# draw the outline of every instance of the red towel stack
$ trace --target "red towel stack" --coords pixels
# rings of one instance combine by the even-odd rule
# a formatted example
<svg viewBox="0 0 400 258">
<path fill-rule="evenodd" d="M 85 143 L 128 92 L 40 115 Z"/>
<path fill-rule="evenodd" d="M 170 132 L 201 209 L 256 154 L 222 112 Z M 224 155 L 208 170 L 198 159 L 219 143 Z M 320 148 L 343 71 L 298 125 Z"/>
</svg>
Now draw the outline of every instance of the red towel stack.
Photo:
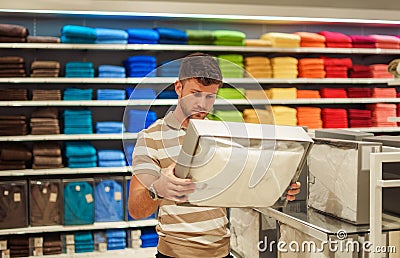
<svg viewBox="0 0 400 258">
<path fill-rule="evenodd" d="M 372 92 L 370 88 L 347 88 L 347 94 L 349 98 L 370 98 L 372 96 Z"/>
<path fill-rule="evenodd" d="M 347 110 L 345 109 L 322 108 L 322 113 L 323 127 L 326 128 L 348 128 L 348 123 Z"/>
<path fill-rule="evenodd" d="M 392 74 L 388 72 L 388 65 L 386 64 L 373 64 L 375 65 L 370 65 L 370 67 L 372 74 L 373 78 L 393 78 L 393 76 Z"/>
<path fill-rule="evenodd" d="M 379 103 L 377 104 L 369 104 L 368 103 L 367 108 L 372 111 L 372 122 L 373 126 L 378 127 L 396 127 L 398 123 L 394 122 L 390 122 L 389 123 L 388 118 L 395 117 L 397 116 L 396 109 L 396 104 L 385 104 Z"/>
<path fill-rule="evenodd" d="M 324 64 L 326 74 L 325 77 L 328 78 L 347 78 L 348 76 L 348 69 L 352 67 L 352 60 L 349 58 L 332 58 L 322 57 Z"/>
<path fill-rule="evenodd" d="M 352 41 L 352 44 L 353 48 L 375 48 L 376 39 L 373 38 L 369 36 L 357 35 L 349 35 Z"/>
<path fill-rule="evenodd" d="M 396 89 L 394 88 L 374 88 L 372 91 L 372 97 L 375 98 L 396 98 Z"/>
<path fill-rule="evenodd" d="M 320 90 L 320 94 L 322 98 L 347 98 L 347 94 L 345 89 L 343 88 L 324 88 Z"/>
<path fill-rule="evenodd" d="M 297 116 L 298 126 L 306 126 L 310 129 L 318 129 L 322 128 L 323 122 L 322 124 L 321 115 L 321 109 L 316 107 L 297 107 Z"/>
<path fill-rule="evenodd" d="M 400 117 L 400 103 L 398 104 L 397 105 L 397 117 Z M 397 122 L 397 126 L 400 126 L 400 122 Z"/>
<path fill-rule="evenodd" d="M 299 78 L 325 78 L 324 63 L 323 59 L 319 58 L 303 58 L 298 60 L 298 64 Z"/>
<path fill-rule="evenodd" d="M 316 33 L 306 32 L 296 32 L 293 34 L 299 35 L 301 39 L 300 44 L 301 47 L 316 47 L 325 48 L 325 37 Z"/>
<path fill-rule="evenodd" d="M 351 128 L 370 127 L 372 127 L 372 123 L 371 118 L 372 120 L 372 114 L 370 110 L 351 109 L 350 108 L 348 113 L 349 115 L 349 124 Z"/>
<path fill-rule="evenodd" d="M 372 76 L 371 68 L 369 66 L 361 65 L 353 65 L 352 69 L 351 67 L 350 69 L 350 73 L 349 73 L 351 78 L 372 78 L 373 74 Z"/>
<path fill-rule="evenodd" d="M 351 48 L 352 46 L 352 41 L 350 37 L 344 34 L 338 32 L 322 31 L 318 34 L 325 36 L 326 40 L 326 45 L 327 47 L 338 48 Z"/>
<path fill-rule="evenodd" d="M 400 39 L 394 36 L 384 35 L 380 35 L 374 34 L 369 36 L 373 38 L 376 40 L 375 46 L 376 48 L 391 49 L 399 49 L 400 47 Z"/>
</svg>

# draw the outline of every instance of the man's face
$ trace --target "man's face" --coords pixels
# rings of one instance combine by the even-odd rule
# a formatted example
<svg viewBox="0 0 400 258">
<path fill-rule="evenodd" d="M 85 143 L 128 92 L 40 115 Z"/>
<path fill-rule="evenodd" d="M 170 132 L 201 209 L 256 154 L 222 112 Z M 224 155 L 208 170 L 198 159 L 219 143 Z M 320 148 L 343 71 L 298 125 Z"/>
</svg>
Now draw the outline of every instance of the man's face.
<svg viewBox="0 0 400 258">
<path fill-rule="evenodd" d="M 200 83 L 195 79 L 186 79 L 183 83 L 179 81 L 175 83 L 175 88 L 179 97 L 179 103 L 180 107 L 187 118 L 192 119 L 204 119 L 212 108 L 216 98 L 216 96 L 219 86 L 218 84 L 213 84 L 205 86 Z"/>
</svg>

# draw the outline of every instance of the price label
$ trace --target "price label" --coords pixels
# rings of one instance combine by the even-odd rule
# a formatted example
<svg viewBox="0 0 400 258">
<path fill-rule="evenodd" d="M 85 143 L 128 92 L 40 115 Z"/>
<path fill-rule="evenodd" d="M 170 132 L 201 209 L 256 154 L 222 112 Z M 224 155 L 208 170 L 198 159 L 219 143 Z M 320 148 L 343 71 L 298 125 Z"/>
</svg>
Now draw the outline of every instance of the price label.
<svg viewBox="0 0 400 258">
<path fill-rule="evenodd" d="M 49 199 L 49 201 L 54 203 L 55 202 L 57 201 L 57 195 L 58 197 L 57 193 L 51 193 Z"/>
<path fill-rule="evenodd" d="M 117 202 L 118 201 L 122 200 L 122 196 L 121 192 L 115 192 L 114 194 L 114 198 Z"/>
<path fill-rule="evenodd" d="M 48 191 L 46 187 L 42 189 L 42 193 L 45 194 L 47 194 Z"/>
<path fill-rule="evenodd" d="M 6 189 L 3 193 L 4 196 L 8 196 L 9 195 L 9 191 L 7 190 Z"/>
<path fill-rule="evenodd" d="M 14 193 L 14 202 L 20 202 L 21 200 L 21 194 L 19 193 Z"/>
<path fill-rule="evenodd" d="M 86 194 L 86 197 L 85 195 L 87 203 L 92 203 L 93 202 L 93 198 L 92 194 Z"/>
</svg>

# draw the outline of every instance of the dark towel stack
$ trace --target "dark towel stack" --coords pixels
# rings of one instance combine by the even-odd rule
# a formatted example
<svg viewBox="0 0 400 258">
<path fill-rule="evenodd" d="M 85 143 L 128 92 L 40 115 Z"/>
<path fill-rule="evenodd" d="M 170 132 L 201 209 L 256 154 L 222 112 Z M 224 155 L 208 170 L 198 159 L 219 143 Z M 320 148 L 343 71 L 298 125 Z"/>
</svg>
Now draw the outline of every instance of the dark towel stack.
<svg viewBox="0 0 400 258">
<path fill-rule="evenodd" d="M 60 63 L 57 61 L 33 61 L 31 65 L 31 77 L 58 77 L 59 75 L 60 67 Z"/>
<path fill-rule="evenodd" d="M 30 122 L 31 130 L 31 134 L 34 135 L 57 134 L 60 134 L 60 129 L 58 117 L 58 112 L 57 108 L 49 107 L 51 108 L 39 108 L 32 112 Z"/>
<path fill-rule="evenodd" d="M 132 28 L 126 30 L 129 36 L 128 41 L 129 44 L 158 44 L 158 43 L 160 36 L 158 32 L 152 29 L 138 28 Z"/>
<path fill-rule="evenodd" d="M 11 100 L 28 100 L 28 90 L 26 89 L 0 89 L 0 100 L 4 101 Z"/>
<path fill-rule="evenodd" d="M 25 63 L 23 58 L 18 56 L 2 56 L 4 57 L 0 57 L 0 77 L 26 77 L 25 67 Z"/>
<path fill-rule="evenodd" d="M 0 134 L 1 136 L 20 135 L 25 135 L 28 133 L 26 121 L 26 116 L 22 115 L 1 115 L 0 118 Z"/>
<path fill-rule="evenodd" d="M 350 78 L 373 78 L 373 75 L 370 67 L 365 65 L 353 65 L 350 69 L 349 75 L 350 73 Z"/>
<path fill-rule="evenodd" d="M 128 59 L 124 61 L 124 65 L 126 69 L 127 73 L 129 77 L 155 77 L 156 75 L 156 57 L 152 56 L 143 56 L 139 55 L 141 56 L 132 56 L 128 58 Z"/>
<path fill-rule="evenodd" d="M 179 30 L 180 29 L 168 28 L 155 28 L 154 30 L 160 35 L 159 42 L 161 44 L 187 44 L 188 40 L 188 36 L 185 31 Z"/>
<path fill-rule="evenodd" d="M 64 116 L 64 134 L 91 134 L 93 133 L 92 122 L 92 112 L 89 110 L 65 110 L 63 114 Z"/>
<path fill-rule="evenodd" d="M 56 143 L 48 142 L 41 142 L 33 144 L 33 161 L 32 168 L 35 169 L 42 169 L 59 168 L 63 167 L 62 159 L 62 155 L 60 146 Z"/>
<path fill-rule="evenodd" d="M 54 255 L 61 254 L 62 252 L 62 243 L 60 237 L 61 236 L 57 233 L 53 233 L 55 234 L 46 234 L 43 239 L 43 254 L 46 255 Z"/>
<path fill-rule="evenodd" d="M 155 229 L 150 229 L 143 229 L 141 233 L 140 240 L 141 238 L 142 243 L 141 247 L 144 248 L 149 247 L 153 247 L 157 246 L 158 242 L 158 235 L 155 231 Z"/>
<path fill-rule="evenodd" d="M 29 255 L 29 241 L 27 236 L 26 235 L 24 236 L 11 236 L 8 242 L 10 251 L 10 257 L 28 257 Z"/>
<path fill-rule="evenodd" d="M 29 33 L 29 32 L 27 28 L 19 25 L 7 24 L 0 24 L 0 42 L 3 43 L 21 43 L 26 42 L 26 38 Z"/>
<path fill-rule="evenodd" d="M 354 128 L 368 127 L 372 127 L 372 123 L 371 118 L 372 120 L 372 114 L 370 110 L 350 109 L 348 110 L 349 118 L 349 127 Z"/>
<path fill-rule="evenodd" d="M 162 99 L 177 99 L 178 97 L 177 93 L 173 90 L 164 90 L 158 94 L 157 98 Z"/>
<path fill-rule="evenodd" d="M 323 107 L 322 112 L 323 128 L 348 128 L 348 119 L 347 110 L 345 109 L 324 108 Z"/>
<path fill-rule="evenodd" d="M 27 38 L 27 42 L 30 43 L 60 43 L 61 41 L 59 37 L 45 36 L 28 36 Z"/>
<path fill-rule="evenodd" d="M 1 145 L 0 156 L 0 170 L 26 169 L 27 162 L 31 160 L 32 156 L 32 155 L 31 151 L 27 148 L 27 146 L 22 143 L 9 143 Z"/>
<path fill-rule="evenodd" d="M 126 247 L 126 233 L 125 229 L 108 229 L 107 231 L 106 229 L 107 243 L 107 250 L 116 250 L 125 249 Z"/>
<path fill-rule="evenodd" d="M 70 62 L 66 63 L 65 68 L 65 77 L 74 78 L 93 78 L 94 76 L 94 68 L 93 63 L 89 62 L 81 62 L 77 61 L 79 62 Z"/>
<path fill-rule="evenodd" d="M 83 26 L 69 25 L 64 25 L 61 31 L 61 39 L 62 43 L 77 43 L 94 44 L 96 40 L 97 36 L 96 30 L 93 28 Z"/>
<path fill-rule="evenodd" d="M 188 35 L 188 44 L 191 45 L 213 45 L 214 40 L 214 36 L 212 31 L 208 30 L 186 30 L 186 34 Z"/>
<path fill-rule="evenodd" d="M 373 38 L 368 36 L 360 35 L 349 35 L 352 41 L 352 47 L 355 48 L 375 48 L 376 39 Z"/>
<path fill-rule="evenodd" d="M 90 143 L 86 142 L 68 142 L 64 144 L 66 149 L 65 154 L 65 155 L 67 159 L 68 167 L 73 168 L 97 167 L 97 160 L 96 149 Z"/>
<path fill-rule="evenodd" d="M 349 98 L 369 98 L 373 95 L 372 94 L 371 88 L 347 88 L 347 94 Z"/>
<path fill-rule="evenodd" d="M 32 90 L 32 100 L 61 100 L 61 90 L 43 90 L 36 89 Z"/>
</svg>

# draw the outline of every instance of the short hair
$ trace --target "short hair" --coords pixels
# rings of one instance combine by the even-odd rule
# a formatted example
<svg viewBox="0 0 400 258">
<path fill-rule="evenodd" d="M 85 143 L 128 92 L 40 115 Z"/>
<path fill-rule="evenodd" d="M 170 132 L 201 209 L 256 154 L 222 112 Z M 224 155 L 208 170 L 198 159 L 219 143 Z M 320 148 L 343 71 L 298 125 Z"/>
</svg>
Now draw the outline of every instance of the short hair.
<svg viewBox="0 0 400 258">
<path fill-rule="evenodd" d="M 197 52 L 184 57 L 182 60 L 179 72 L 179 80 L 182 81 L 193 78 L 203 85 L 206 86 L 213 84 L 222 84 L 222 74 L 219 66 L 217 60 L 213 57 L 207 54 Z"/>
</svg>

